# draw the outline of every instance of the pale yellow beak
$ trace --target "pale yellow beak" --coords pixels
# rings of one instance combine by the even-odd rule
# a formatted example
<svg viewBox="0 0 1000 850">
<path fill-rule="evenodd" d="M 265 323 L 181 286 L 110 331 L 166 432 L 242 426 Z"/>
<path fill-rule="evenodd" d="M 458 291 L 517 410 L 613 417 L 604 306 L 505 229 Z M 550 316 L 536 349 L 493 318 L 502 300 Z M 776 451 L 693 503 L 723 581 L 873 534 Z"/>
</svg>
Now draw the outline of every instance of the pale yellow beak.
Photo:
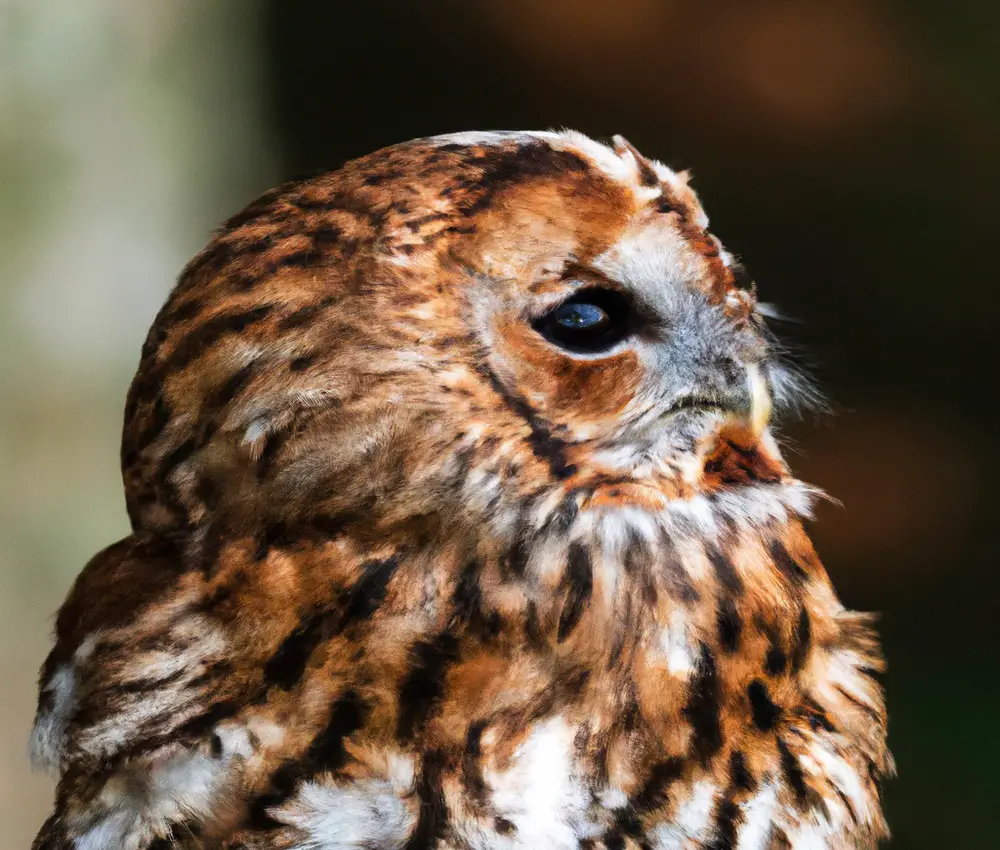
<svg viewBox="0 0 1000 850">
<path fill-rule="evenodd" d="M 747 377 L 750 391 L 751 405 L 749 420 L 750 427 L 754 435 L 759 437 L 766 429 L 770 420 L 772 409 L 771 397 L 766 381 L 759 368 L 755 363 L 746 367 Z"/>
</svg>

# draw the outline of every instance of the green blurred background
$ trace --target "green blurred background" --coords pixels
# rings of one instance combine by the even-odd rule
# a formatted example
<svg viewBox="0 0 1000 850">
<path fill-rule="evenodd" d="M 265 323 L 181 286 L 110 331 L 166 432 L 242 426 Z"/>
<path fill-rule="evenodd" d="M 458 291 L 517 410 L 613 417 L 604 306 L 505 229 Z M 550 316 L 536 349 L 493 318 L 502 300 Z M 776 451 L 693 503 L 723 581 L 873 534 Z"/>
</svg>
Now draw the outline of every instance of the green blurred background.
<svg viewBox="0 0 1000 850">
<path fill-rule="evenodd" d="M 765 297 L 799 320 L 788 331 L 808 349 L 837 414 L 787 427 L 790 460 L 800 473 L 844 502 L 820 508 L 814 536 L 842 596 L 853 607 L 880 610 L 889 663 L 890 737 L 901 775 L 887 787 L 887 806 L 897 848 L 1000 848 L 1000 734 L 1000 555 L 996 400 L 1000 309 L 994 253 L 1000 232 L 1000 3 L 858 0 L 707 2 L 656 0 L 449 0 L 356 3 L 243 0 L 0 0 L 0 677 L 0 848 L 25 848 L 44 816 L 52 786 L 27 770 L 25 745 L 33 709 L 35 672 L 44 655 L 53 612 L 89 555 L 127 532 L 117 459 L 123 397 L 148 324 L 178 271 L 218 221 L 273 184 L 410 137 L 463 129 L 570 126 L 603 138 L 621 132 L 647 154 L 692 171 L 716 233 L 745 260 Z"/>
</svg>

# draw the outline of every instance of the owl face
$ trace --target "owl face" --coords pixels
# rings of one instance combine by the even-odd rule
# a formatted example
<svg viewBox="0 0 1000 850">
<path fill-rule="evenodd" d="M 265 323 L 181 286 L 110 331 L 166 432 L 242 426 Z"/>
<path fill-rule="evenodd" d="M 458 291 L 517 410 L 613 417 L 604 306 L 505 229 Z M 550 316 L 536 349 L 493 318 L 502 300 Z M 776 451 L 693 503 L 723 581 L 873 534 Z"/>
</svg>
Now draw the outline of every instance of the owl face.
<svg viewBox="0 0 1000 850">
<path fill-rule="evenodd" d="M 473 323 L 496 374 L 508 386 L 517 387 L 536 413 L 559 433 L 584 466 L 600 466 L 629 474 L 658 468 L 664 477 L 676 472 L 725 424 L 758 435 L 768 420 L 771 390 L 768 377 L 777 371 L 751 292 L 735 288 L 732 261 L 702 228 L 704 217 L 690 193 L 665 205 L 662 193 L 671 189 L 658 183 L 657 196 L 640 185 L 623 194 L 633 205 L 624 213 L 607 203 L 582 221 L 572 202 L 580 193 L 570 186 L 547 216 L 532 216 L 532 210 L 546 210 L 530 189 L 511 203 L 512 241 L 477 251 L 478 272 L 470 300 L 479 307 Z M 590 233 L 590 245 L 581 244 L 579 230 L 600 225 L 607 234 Z M 683 188 L 679 178 L 662 169 Z"/>
<path fill-rule="evenodd" d="M 386 527 L 416 515 L 472 516 L 473 524 L 526 497 L 556 491 L 658 509 L 676 498 L 783 479 L 786 471 L 766 428 L 773 397 L 786 402 L 796 386 L 777 358 L 751 292 L 737 285 L 743 273 L 713 235 L 685 176 L 644 158 L 620 137 L 610 149 L 574 132 L 461 134 L 407 143 L 356 161 L 327 176 L 279 188 L 248 207 L 191 263 L 150 333 L 126 412 L 123 461 L 130 512 L 137 528 L 192 527 L 210 519 L 228 526 L 294 522 L 304 512 L 339 517 L 361 505 Z"/>
</svg>

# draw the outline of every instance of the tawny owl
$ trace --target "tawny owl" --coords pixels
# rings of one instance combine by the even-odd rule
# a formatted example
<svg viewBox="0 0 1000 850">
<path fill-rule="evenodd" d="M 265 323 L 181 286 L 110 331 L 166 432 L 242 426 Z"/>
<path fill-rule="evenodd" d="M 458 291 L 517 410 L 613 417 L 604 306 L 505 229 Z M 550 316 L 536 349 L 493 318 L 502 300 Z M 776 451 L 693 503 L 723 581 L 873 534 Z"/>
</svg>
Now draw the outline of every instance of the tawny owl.
<svg viewBox="0 0 1000 850">
<path fill-rule="evenodd" d="M 267 193 L 233 218 L 188 266 L 148 336 L 126 406 L 122 461 L 132 533 L 91 560 L 59 613 L 56 644 L 43 669 L 33 758 L 61 774 L 54 811 L 35 841 L 37 850 L 121 848 L 420 848 L 657 848 L 871 848 L 886 834 L 878 785 L 893 769 L 886 747 L 880 652 L 867 617 L 843 609 L 802 527 L 816 492 L 790 476 L 769 426 L 771 410 L 794 405 L 805 389 L 783 362 L 741 268 L 713 235 L 685 176 L 647 159 L 620 137 L 609 148 L 574 132 L 457 134 L 403 144 Z"/>
</svg>

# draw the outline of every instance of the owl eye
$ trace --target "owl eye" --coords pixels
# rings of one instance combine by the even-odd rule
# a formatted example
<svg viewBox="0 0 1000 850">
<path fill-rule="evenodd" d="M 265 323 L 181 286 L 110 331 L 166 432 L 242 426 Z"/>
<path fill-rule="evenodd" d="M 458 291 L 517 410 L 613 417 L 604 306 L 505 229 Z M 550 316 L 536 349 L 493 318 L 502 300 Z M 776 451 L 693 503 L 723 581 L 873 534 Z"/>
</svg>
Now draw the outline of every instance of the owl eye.
<svg viewBox="0 0 1000 850">
<path fill-rule="evenodd" d="M 606 350 L 628 335 L 633 330 L 633 313 L 628 299 L 619 292 L 606 289 L 585 289 L 578 292 L 534 323 L 534 328 L 551 342 L 570 351 L 590 353 Z"/>
</svg>

